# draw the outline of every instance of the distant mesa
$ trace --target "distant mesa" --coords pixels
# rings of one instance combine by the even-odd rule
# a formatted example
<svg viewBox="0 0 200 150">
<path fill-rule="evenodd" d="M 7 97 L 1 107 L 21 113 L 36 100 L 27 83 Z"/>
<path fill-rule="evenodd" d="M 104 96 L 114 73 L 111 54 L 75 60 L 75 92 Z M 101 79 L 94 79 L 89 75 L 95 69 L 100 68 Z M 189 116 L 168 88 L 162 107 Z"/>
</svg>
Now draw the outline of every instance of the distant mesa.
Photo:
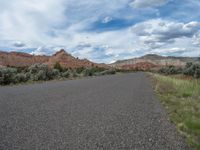
<svg viewBox="0 0 200 150">
<path fill-rule="evenodd" d="M 118 69 L 133 70 L 143 70 L 145 71 L 155 69 L 160 69 L 160 68 L 168 66 L 183 67 L 185 66 L 187 62 L 200 63 L 200 61 L 198 57 L 176 57 L 170 56 L 166 57 L 154 54 L 149 54 L 142 56 L 142 57 L 130 59 L 125 60 L 121 60 L 114 62 L 116 63 L 109 64 L 110 67 L 113 67 Z"/>
<path fill-rule="evenodd" d="M 200 63 L 200 59 L 197 57 L 174 57 L 170 56 L 166 57 L 158 55 L 152 54 L 148 54 L 138 58 L 123 60 L 116 61 L 115 63 L 109 64 L 101 64 L 89 61 L 90 60 L 84 59 L 80 59 L 75 57 L 68 53 L 63 49 L 62 49 L 51 56 L 39 55 L 32 55 L 27 53 L 15 52 L 1 52 L 0 50 L 0 67 L 28 67 L 36 63 L 45 64 L 52 68 L 53 67 L 55 63 L 59 62 L 62 67 L 65 68 L 69 68 L 92 67 L 99 67 L 110 68 L 110 67 L 118 69 L 131 70 L 143 70 L 145 71 L 155 69 L 159 69 L 163 67 L 170 66 L 172 65 L 178 67 L 183 67 L 185 66 L 187 62 Z"/>
</svg>

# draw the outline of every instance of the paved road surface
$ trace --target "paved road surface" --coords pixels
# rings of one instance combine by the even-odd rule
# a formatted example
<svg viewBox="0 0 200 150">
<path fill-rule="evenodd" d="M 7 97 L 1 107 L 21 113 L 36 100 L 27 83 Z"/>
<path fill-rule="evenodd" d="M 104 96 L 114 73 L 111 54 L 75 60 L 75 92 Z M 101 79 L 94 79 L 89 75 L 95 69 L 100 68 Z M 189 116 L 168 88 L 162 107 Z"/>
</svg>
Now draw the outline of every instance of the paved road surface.
<svg viewBox="0 0 200 150">
<path fill-rule="evenodd" d="M 155 97 L 152 89 L 150 83 L 143 73 L 136 73 L 134 74 L 126 74 L 98 77 L 93 78 L 68 81 L 48 82 L 40 84 L 13 86 L 15 87 L 0 87 L 0 150 L 94 150 L 98 149 L 105 150 L 182 150 L 189 150 L 185 145 L 184 140 L 178 136 L 174 126 L 168 121 L 163 108 Z"/>
</svg>

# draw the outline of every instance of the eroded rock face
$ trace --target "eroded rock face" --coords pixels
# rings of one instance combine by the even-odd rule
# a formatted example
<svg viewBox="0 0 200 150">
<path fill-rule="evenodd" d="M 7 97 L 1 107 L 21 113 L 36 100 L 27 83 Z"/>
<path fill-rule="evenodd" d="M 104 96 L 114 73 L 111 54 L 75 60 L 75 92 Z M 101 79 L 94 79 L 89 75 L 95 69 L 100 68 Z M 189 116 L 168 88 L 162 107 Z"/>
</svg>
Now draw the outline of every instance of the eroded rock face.
<svg viewBox="0 0 200 150">
<path fill-rule="evenodd" d="M 72 56 L 73 55 L 69 54 L 63 50 L 59 50 L 61 51 L 55 53 L 54 55 L 50 57 L 48 62 L 46 63 L 51 67 L 57 62 L 58 62 L 62 65 L 61 66 L 68 68 L 72 68 L 87 67 L 91 67 L 96 65 L 98 65 L 85 59 L 81 60 Z"/>
<path fill-rule="evenodd" d="M 157 67 L 157 65 L 147 62 L 139 62 L 139 63 L 127 65 L 122 66 L 122 69 L 128 70 L 132 69 L 133 70 L 140 70 L 147 71 L 152 69 L 153 68 Z"/>
<path fill-rule="evenodd" d="M 0 66 L 20 67 L 27 67 L 34 64 L 38 63 L 43 64 L 41 63 L 46 64 L 50 67 L 53 67 L 56 62 L 58 62 L 65 68 L 70 68 L 89 67 L 96 67 L 94 66 L 103 67 L 108 67 L 104 64 L 100 64 L 94 63 L 86 59 L 81 59 L 83 60 L 74 57 L 70 54 L 66 52 L 66 51 L 62 49 L 51 56 L 38 56 L 25 53 L 13 52 L 0 52 Z"/>
<path fill-rule="evenodd" d="M 25 53 L 13 52 L 0 52 L 0 66 L 4 66 L 17 67 L 27 67 L 34 64 L 39 63 L 44 63 L 48 61 L 49 59 L 49 57 L 47 56 L 36 56 Z"/>
</svg>

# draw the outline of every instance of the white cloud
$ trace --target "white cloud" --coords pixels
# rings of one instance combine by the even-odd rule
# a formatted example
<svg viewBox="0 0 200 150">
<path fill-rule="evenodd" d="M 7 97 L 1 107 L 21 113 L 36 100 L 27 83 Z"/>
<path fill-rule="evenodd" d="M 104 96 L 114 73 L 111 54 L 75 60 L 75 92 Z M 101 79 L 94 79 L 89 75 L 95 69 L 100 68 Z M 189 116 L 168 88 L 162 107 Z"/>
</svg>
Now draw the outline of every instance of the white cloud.
<svg viewBox="0 0 200 150">
<path fill-rule="evenodd" d="M 174 47 L 171 48 L 157 49 L 151 51 L 151 53 L 155 53 L 160 54 L 160 53 L 164 54 L 175 53 L 181 53 L 187 51 L 186 48 Z"/>
<path fill-rule="evenodd" d="M 149 7 L 160 6 L 166 4 L 168 0 L 133 0 L 129 5 L 134 8 L 144 8 Z"/>
<path fill-rule="evenodd" d="M 112 17 L 106 16 L 108 17 L 105 17 L 102 21 L 102 23 L 107 23 L 111 21 L 112 21 Z"/>
<path fill-rule="evenodd" d="M 200 48 L 200 32 L 199 32 L 193 36 L 192 40 L 192 44 Z"/>
<path fill-rule="evenodd" d="M 31 52 L 31 54 L 36 55 L 42 55 L 46 54 L 45 49 L 42 47 L 38 47 L 35 51 Z"/>
<path fill-rule="evenodd" d="M 57 25 L 62 24 L 65 17 L 63 14 L 65 7 L 62 5 L 63 1 L 61 0 L 56 1 L 52 0 L 45 0 L 41 1 L 31 0 L 28 1 L 24 0 L 19 0 L 12 2 L 8 1 L 3 4 L 6 8 L 6 9 L 0 9 L 0 31 L 1 39 L 12 40 L 26 41 L 28 43 L 34 45 L 38 45 L 38 46 L 45 42 L 49 40 L 49 36 L 46 34 L 51 31 L 52 27 Z M 0 8 L 4 7 L 2 6 L 0 7 Z"/>
<path fill-rule="evenodd" d="M 75 3 L 71 0 L 44 0 L 40 1 L 36 0 L 10 0 L 1 2 L 0 11 L 0 41 L 4 40 L 23 41 L 30 46 L 37 47 L 51 44 L 56 46 L 59 45 L 68 45 L 68 40 L 71 40 L 72 36 L 81 30 L 85 28 L 91 23 L 95 21 L 99 18 L 104 14 L 111 14 L 121 8 L 124 7 L 128 0 L 124 0 L 108 1 L 107 0 L 97 1 L 90 0 L 82 1 L 80 0 Z M 111 17 L 108 17 L 103 20 L 107 22 L 111 20 Z"/>
</svg>

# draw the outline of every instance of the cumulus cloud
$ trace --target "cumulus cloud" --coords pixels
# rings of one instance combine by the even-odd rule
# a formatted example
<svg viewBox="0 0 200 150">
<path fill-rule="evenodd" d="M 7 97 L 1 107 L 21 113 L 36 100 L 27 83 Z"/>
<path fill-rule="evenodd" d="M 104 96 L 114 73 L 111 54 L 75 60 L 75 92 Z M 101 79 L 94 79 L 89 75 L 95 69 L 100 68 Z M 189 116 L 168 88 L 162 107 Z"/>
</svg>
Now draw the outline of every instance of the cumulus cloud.
<svg viewBox="0 0 200 150">
<path fill-rule="evenodd" d="M 190 38 L 195 35 L 198 30 L 199 30 L 200 24 L 199 22 L 188 22 L 190 23 L 175 22 L 159 19 L 153 19 L 155 20 L 151 20 L 137 24 L 136 25 L 132 27 L 132 32 L 139 36 L 141 42 L 144 44 L 148 45 L 152 48 L 163 46 L 163 45 L 175 42 L 176 39 L 181 38 Z"/>
<path fill-rule="evenodd" d="M 0 27 L 0 31 L 1 39 L 25 41 L 31 45 L 38 46 L 49 41 L 50 36 L 46 33 L 48 33 L 53 30 L 53 28 L 63 24 L 65 19 L 64 12 L 65 7 L 63 5 L 63 1 L 61 0 L 56 1 L 52 0 L 46 0 L 40 1 L 32 0 L 28 1 L 24 0 L 17 0 L 13 2 L 12 1 L 7 1 L 3 3 L 4 4 L 0 6 L 0 20 L 1 18 Z M 56 9 L 56 11 L 52 11 Z"/>
<path fill-rule="evenodd" d="M 97 1 L 90 0 L 82 1 L 80 0 L 75 3 L 71 0 L 44 0 L 40 1 L 34 0 L 11 0 L 7 1 L 1 2 L 0 11 L 0 34 L 1 40 L 14 40 L 24 41 L 30 45 L 30 46 L 37 47 L 44 45 L 54 44 L 55 46 L 59 45 L 68 44 L 67 41 L 71 39 L 73 35 L 87 27 L 91 23 L 101 18 L 105 14 L 109 15 L 124 7 L 128 0 L 124 0 L 108 1 L 107 0 Z M 109 22 L 112 17 L 106 17 L 103 22 Z"/>
<path fill-rule="evenodd" d="M 49 53 L 50 49 L 40 46 L 41 47 L 39 47 L 33 51 L 32 50 L 31 54 L 36 55 L 47 55 Z"/>
<path fill-rule="evenodd" d="M 200 47 L 200 32 L 199 32 L 193 36 L 192 40 L 192 44 L 196 46 Z"/>
<path fill-rule="evenodd" d="M 149 7 L 160 6 L 166 4 L 168 0 L 133 0 L 129 5 L 134 8 L 144 8 Z"/>
<path fill-rule="evenodd" d="M 48 45 L 50 46 L 40 46 L 37 48 L 31 51 L 30 53 L 34 55 L 51 55 L 58 51 L 62 49 L 66 49 L 66 47 L 64 46 L 54 47 L 56 46 L 52 46 Z"/>
</svg>

